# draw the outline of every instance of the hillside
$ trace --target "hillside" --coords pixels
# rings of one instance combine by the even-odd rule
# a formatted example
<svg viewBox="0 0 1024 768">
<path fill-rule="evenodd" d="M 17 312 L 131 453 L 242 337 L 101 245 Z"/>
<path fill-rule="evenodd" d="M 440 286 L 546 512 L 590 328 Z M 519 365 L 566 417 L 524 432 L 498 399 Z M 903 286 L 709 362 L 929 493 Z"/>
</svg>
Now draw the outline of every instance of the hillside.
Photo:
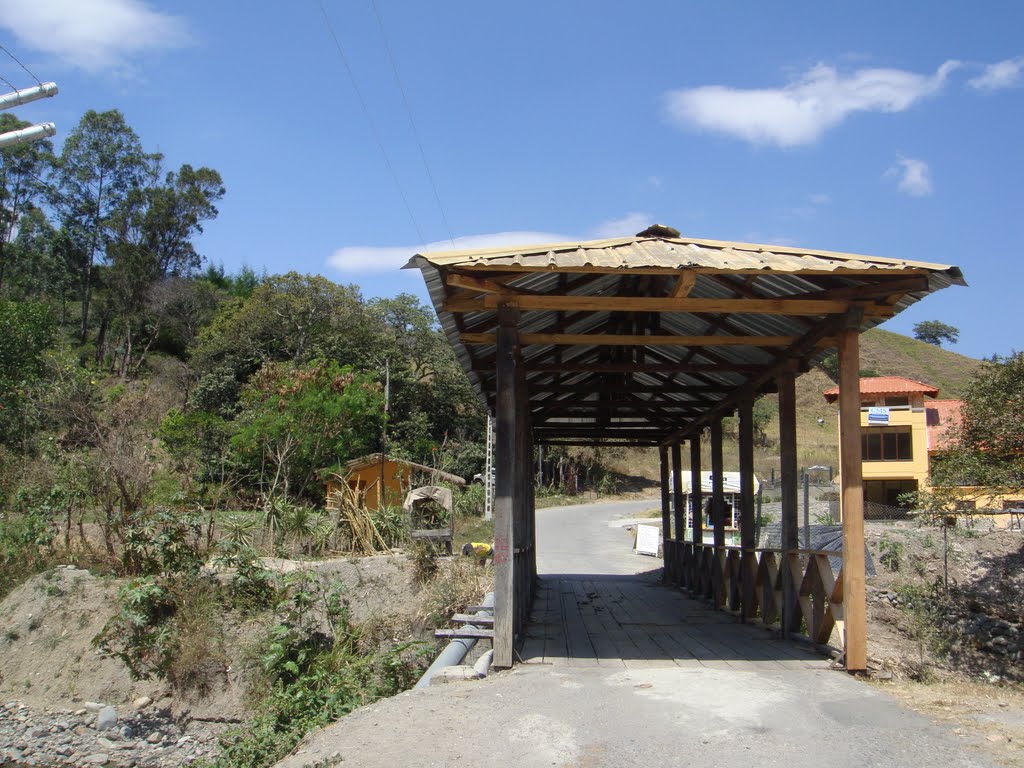
<svg viewBox="0 0 1024 768">
<path fill-rule="evenodd" d="M 874 370 L 880 375 L 898 375 L 918 380 L 939 387 L 941 398 L 960 398 L 981 361 L 903 335 L 876 328 L 864 333 L 861 338 L 861 370 Z"/>
</svg>

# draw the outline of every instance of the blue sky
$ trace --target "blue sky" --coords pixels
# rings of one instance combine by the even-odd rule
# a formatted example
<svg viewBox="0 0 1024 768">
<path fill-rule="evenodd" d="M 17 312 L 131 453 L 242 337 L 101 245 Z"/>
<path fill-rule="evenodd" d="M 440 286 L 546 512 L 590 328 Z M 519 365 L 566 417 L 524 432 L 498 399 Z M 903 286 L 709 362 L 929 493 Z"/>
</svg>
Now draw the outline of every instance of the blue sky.
<svg viewBox="0 0 1024 768">
<path fill-rule="evenodd" d="M 204 256 L 233 270 L 245 264 L 274 273 L 294 269 L 360 285 L 367 296 L 424 291 L 419 274 L 396 270 L 416 250 L 474 244 L 629 235 L 657 220 L 694 237 L 784 244 L 960 265 L 970 284 L 931 297 L 883 326 L 907 334 L 918 320 L 938 319 L 961 328 L 958 352 L 980 357 L 1024 348 L 1019 333 L 1024 232 L 1024 6 L 1008 2 L 939 3 L 701 2 L 415 2 L 399 0 L 301 0 L 293 3 L 130 0 L 0 0 L 0 42 L 39 77 L 59 84 L 58 97 L 15 111 L 22 119 L 56 122 L 59 142 L 87 109 L 121 109 L 148 149 L 164 151 L 169 168 L 186 162 L 219 169 L 229 192 L 200 243 Z M 35 82 L 0 51 L 0 76 L 20 88 Z"/>
</svg>

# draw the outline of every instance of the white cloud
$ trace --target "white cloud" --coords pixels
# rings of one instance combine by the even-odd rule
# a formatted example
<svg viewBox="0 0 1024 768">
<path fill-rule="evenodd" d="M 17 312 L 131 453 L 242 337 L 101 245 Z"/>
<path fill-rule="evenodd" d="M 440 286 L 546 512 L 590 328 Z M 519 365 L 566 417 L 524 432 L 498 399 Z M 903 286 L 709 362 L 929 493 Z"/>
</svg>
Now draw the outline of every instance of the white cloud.
<svg viewBox="0 0 1024 768">
<path fill-rule="evenodd" d="M 1020 86 L 1024 81 L 1024 55 L 1015 58 L 1007 59 L 987 66 L 981 75 L 968 81 L 969 85 L 976 89 L 990 91 Z"/>
<path fill-rule="evenodd" d="M 420 246 L 348 246 L 337 249 L 326 261 L 329 265 L 343 272 L 387 272 L 403 267 L 414 254 L 438 251 L 483 249 L 492 247 L 497 248 L 510 245 L 522 245 L 561 242 L 573 239 L 561 234 L 525 231 L 511 231 L 454 238 L 454 242 L 449 240 L 433 242 Z"/>
<path fill-rule="evenodd" d="M 898 178 L 898 189 L 912 196 L 917 197 L 929 196 L 932 192 L 932 186 L 930 168 L 926 162 L 918 159 L 910 158 L 901 158 L 885 172 L 885 176 Z"/>
<path fill-rule="evenodd" d="M 630 212 L 621 217 L 602 222 L 582 236 L 538 231 L 511 231 L 460 237 L 454 239 L 434 242 L 419 246 L 348 246 L 337 249 L 327 260 L 328 265 L 346 273 L 364 273 L 389 272 L 403 267 L 414 254 L 440 251 L 500 248 L 517 245 L 529 245 L 632 236 L 654 223 L 655 219 L 650 213 Z"/>
<path fill-rule="evenodd" d="M 814 193 L 808 196 L 808 202 L 813 205 L 825 205 L 831 202 L 830 196 L 826 193 Z"/>
<path fill-rule="evenodd" d="M 642 212 L 630 212 L 621 217 L 603 222 L 590 231 L 590 239 L 602 239 L 634 236 L 656 222 L 651 214 Z"/>
<path fill-rule="evenodd" d="M 784 147 L 813 143 L 827 130 L 836 126 L 855 112 L 876 112 L 891 113 L 904 111 L 923 98 L 941 90 L 948 75 L 959 66 L 959 62 L 950 60 L 942 64 L 934 75 L 929 76 L 896 69 L 863 69 L 844 75 L 824 64 L 817 65 L 792 82 L 780 88 L 768 89 L 742 89 L 716 85 L 670 91 L 663 96 L 669 120 L 681 127 L 694 127 L 735 137 L 757 145 L 769 144 Z"/>
<path fill-rule="evenodd" d="M 143 0 L 37 0 L 27 3 L 22 0 L 0 0 L 0 25 L 14 32 L 20 44 L 55 56 L 64 63 L 91 73 L 123 68 L 133 54 L 151 50 L 181 47 L 191 42 L 185 22 L 180 18 L 151 9 Z"/>
</svg>

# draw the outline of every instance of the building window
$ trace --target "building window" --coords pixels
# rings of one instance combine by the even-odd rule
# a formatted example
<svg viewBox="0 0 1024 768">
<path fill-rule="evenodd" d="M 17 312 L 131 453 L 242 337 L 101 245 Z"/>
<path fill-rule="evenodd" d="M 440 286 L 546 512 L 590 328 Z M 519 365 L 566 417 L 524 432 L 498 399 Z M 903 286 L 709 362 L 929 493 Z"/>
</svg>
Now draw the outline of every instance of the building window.
<svg viewBox="0 0 1024 768">
<path fill-rule="evenodd" d="M 887 396 L 885 399 L 886 406 L 909 406 L 910 404 L 909 397 L 903 396 Z"/>
<path fill-rule="evenodd" d="M 913 461 L 912 435 L 910 427 L 904 428 L 871 428 L 862 431 L 862 461 Z"/>
</svg>

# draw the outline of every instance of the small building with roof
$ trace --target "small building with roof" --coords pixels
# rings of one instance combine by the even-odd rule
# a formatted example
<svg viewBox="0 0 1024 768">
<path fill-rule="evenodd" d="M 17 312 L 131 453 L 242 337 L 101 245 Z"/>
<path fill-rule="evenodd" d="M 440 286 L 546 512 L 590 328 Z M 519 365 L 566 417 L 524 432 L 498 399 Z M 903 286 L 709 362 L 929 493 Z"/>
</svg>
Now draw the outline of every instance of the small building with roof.
<svg viewBox="0 0 1024 768">
<path fill-rule="evenodd" d="M 435 485 L 446 483 L 461 487 L 466 486 L 466 480 L 462 477 L 411 461 L 379 453 L 373 453 L 347 462 L 344 466 L 344 474 L 334 474 L 327 480 L 327 495 L 328 501 L 347 487 L 349 492 L 355 494 L 359 505 L 370 509 L 388 506 L 401 506 L 406 495 L 412 488 L 424 485 Z"/>
<path fill-rule="evenodd" d="M 962 402 L 958 400 L 940 400 L 938 387 L 900 376 L 881 376 L 860 378 L 862 472 L 865 502 L 870 505 L 899 506 L 899 495 L 919 490 L 928 485 L 931 456 L 949 440 L 952 430 L 959 422 Z M 829 403 L 835 403 L 839 396 L 839 387 L 834 387 L 822 393 Z"/>
</svg>

